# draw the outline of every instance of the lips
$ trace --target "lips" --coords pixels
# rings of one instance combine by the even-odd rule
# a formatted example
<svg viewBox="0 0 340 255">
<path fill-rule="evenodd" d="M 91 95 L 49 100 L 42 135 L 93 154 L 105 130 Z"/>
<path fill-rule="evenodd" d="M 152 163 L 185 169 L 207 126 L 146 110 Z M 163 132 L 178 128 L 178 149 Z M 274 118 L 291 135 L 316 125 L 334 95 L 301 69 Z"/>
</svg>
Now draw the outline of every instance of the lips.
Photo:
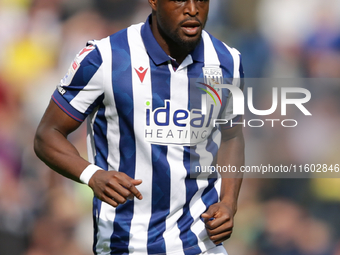
<svg viewBox="0 0 340 255">
<path fill-rule="evenodd" d="M 201 25 L 202 24 L 198 21 L 194 20 L 188 20 L 190 21 L 186 21 L 181 24 L 181 27 L 185 34 L 189 36 L 193 36 L 197 35 L 200 29 Z"/>
</svg>

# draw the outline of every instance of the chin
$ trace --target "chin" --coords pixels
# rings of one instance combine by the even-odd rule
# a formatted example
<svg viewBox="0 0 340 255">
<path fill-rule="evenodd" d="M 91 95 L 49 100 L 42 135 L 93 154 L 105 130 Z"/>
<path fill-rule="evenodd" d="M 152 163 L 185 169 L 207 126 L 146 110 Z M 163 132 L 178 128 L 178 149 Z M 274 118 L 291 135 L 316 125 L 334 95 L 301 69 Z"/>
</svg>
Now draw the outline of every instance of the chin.
<svg viewBox="0 0 340 255">
<path fill-rule="evenodd" d="M 198 44 L 199 44 L 201 38 L 200 36 L 198 37 L 188 37 L 191 39 L 185 39 L 181 40 L 180 47 L 181 47 L 187 51 L 189 52 L 195 49 Z"/>
</svg>

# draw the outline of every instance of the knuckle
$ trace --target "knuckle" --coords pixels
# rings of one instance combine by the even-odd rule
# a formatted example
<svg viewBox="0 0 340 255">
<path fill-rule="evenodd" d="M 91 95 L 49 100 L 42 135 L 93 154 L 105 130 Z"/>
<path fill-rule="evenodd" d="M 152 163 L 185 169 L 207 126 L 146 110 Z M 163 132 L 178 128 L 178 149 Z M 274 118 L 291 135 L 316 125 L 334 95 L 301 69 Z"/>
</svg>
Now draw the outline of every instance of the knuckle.
<svg viewBox="0 0 340 255">
<path fill-rule="evenodd" d="M 120 177 L 120 172 L 115 171 L 111 171 L 111 177 L 115 179 L 119 179 Z"/>
<path fill-rule="evenodd" d="M 111 190 L 110 188 L 106 186 L 105 188 L 104 186 L 103 192 L 107 194 L 108 194 L 112 191 Z"/>
<path fill-rule="evenodd" d="M 115 179 L 109 179 L 107 182 L 107 186 L 114 187 L 116 185 L 117 181 L 117 179 L 113 178 Z"/>
<path fill-rule="evenodd" d="M 120 192 L 121 196 L 125 197 L 124 198 L 129 196 L 130 194 L 130 192 L 126 189 L 122 189 Z"/>
<path fill-rule="evenodd" d="M 106 200 L 105 199 L 104 195 L 103 194 L 99 194 L 97 197 L 102 201 Z"/>
<path fill-rule="evenodd" d="M 130 183 L 127 183 L 126 187 L 127 189 L 131 189 L 133 186 L 133 184 L 129 182 Z"/>
</svg>

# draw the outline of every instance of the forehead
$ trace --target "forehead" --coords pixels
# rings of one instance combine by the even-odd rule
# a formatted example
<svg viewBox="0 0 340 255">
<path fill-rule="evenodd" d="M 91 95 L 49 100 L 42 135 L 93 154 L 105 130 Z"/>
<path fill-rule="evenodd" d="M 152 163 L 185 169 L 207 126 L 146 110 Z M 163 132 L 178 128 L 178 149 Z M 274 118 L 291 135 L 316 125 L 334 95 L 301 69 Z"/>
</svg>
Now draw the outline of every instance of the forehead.
<svg viewBox="0 0 340 255">
<path fill-rule="evenodd" d="M 191 1 L 195 3 L 202 3 L 206 5 L 209 5 L 209 2 L 211 1 L 207 0 L 156 0 L 156 2 L 159 1 L 157 2 L 165 3 L 169 3 L 180 4 L 184 3 L 191 2 Z"/>
<path fill-rule="evenodd" d="M 193 8 L 195 8 L 199 11 L 199 15 L 204 14 L 204 15 L 209 11 L 209 7 L 210 1 L 208 0 L 154 0 L 153 2 L 155 8 L 157 8 L 153 10 L 157 11 L 156 10 L 163 12 L 167 12 L 169 14 L 173 13 L 175 16 L 175 12 L 181 12 L 185 10 L 189 10 L 193 11 Z"/>
</svg>

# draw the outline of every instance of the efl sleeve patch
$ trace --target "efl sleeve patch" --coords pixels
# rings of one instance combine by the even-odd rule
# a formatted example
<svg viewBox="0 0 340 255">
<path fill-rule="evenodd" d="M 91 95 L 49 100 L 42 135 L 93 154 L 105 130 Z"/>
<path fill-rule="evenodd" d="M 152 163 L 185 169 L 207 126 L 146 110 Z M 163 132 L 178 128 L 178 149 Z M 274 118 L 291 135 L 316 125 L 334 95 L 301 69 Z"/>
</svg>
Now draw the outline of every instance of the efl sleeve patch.
<svg viewBox="0 0 340 255">
<path fill-rule="evenodd" d="M 80 114 L 89 114 L 100 102 L 104 90 L 103 79 L 103 68 L 101 68 L 103 62 L 100 51 L 97 46 L 90 43 L 78 53 L 69 68 L 65 76 L 61 80 L 55 91 L 61 96 L 57 97 L 54 93 L 54 101 L 63 102 L 62 104 L 65 109 L 69 109 L 64 104 L 66 102 Z M 68 110 L 69 113 L 73 111 Z M 62 96 L 63 100 L 60 100 Z"/>
<path fill-rule="evenodd" d="M 93 45 L 88 45 L 88 46 L 84 48 L 78 53 L 73 61 L 70 66 L 66 74 L 62 79 L 60 82 L 60 86 L 69 86 L 72 81 L 76 73 L 80 66 L 80 64 L 86 57 L 91 52 L 95 49 L 95 46 Z"/>
</svg>

